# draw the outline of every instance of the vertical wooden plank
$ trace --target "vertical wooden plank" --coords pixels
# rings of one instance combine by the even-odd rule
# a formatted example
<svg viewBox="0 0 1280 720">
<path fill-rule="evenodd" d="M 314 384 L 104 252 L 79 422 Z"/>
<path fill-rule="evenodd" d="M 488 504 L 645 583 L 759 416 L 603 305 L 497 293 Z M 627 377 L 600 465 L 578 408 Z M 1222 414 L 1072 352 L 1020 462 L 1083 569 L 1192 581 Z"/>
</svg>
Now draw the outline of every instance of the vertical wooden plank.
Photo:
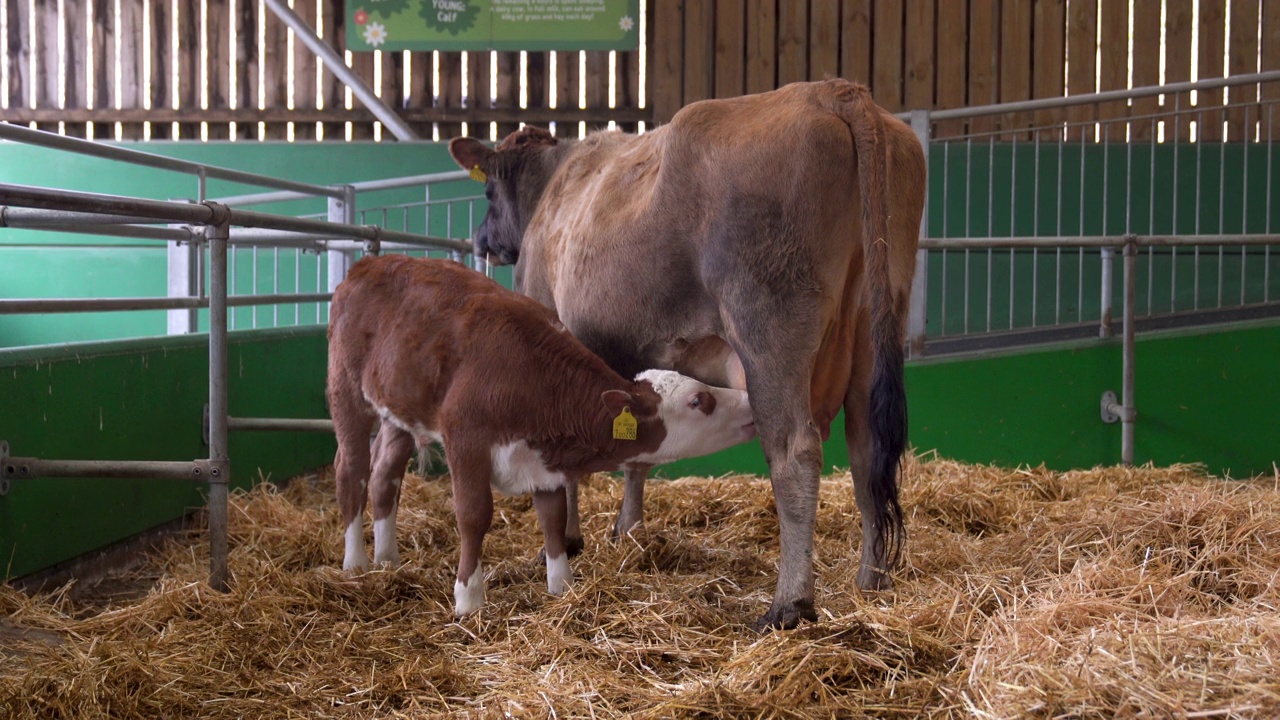
<svg viewBox="0 0 1280 720">
<path fill-rule="evenodd" d="M 655 3 L 653 16 L 654 38 L 651 55 L 654 60 L 649 66 L 649 74 L 653 79 L 654 122 L 667 123 L 683 104 L 683 66 L 684 2 L 672 0 Z"/>
<path fill-rule="evenodd" d="M 316 56 L 300 38 L 295 37 L 293 44 L 293 109 L 312 111 L 317 107 L 317 67 Z M 317 18 L 317 6 L 315 0 L 292 0 L 291 4 L 295 13 L 307 27 L 314 31 Z M 296 122 L 294 126 L 294 137 L 295 141 L 312 140 L 316 139 L 315 122 Z M 365 79 L 370 87 L 374 87 L 372 74 Z M 373 53 L 361 53 L 369 55 Z"/>
<path fill-rule="evenodd" d="M 873 9 L 873 33 L 872 90 L 877 102 L 891 112 L 902 110 L 903 92 L 902 66 L 903 62 L 903 0 L 876 0 Z"/>
<path fill-rule="evenodd" d="M 1128 55 L 1129 11 L 1127 2 L 1104 2 L 1100 3 L 1098 19 L 1100 43 L 1099 91 L 1117 90 L 1128 88 Z M 1114 141 L 1124 142 L 1126 123 L 1115 122 L 1128 116 L 1128 106 L 1124 100 L 1101 104 L 1098 109 L 1099 118 L 1103 124 L 1102 131 L 1104 140 L 1109 137 Z"/>
<path fill-rule="evenodd" d="M 345 18 L 343 0 L 322 0 L 319 7 L 322 36 L 326 44 L 335 49 L 340 57 L 345 57 Z M 325 64 L 322 60 L 316 59 L 320 69 L 320 95 L 318 99 L 326 110 L 332 109 L 341 112 L 345 110 L 345 86 L 330 69 L 325 70 Z M 328 140 L 345 141 L 346 122 L 323 122 L 322 129 L 324 139 Z"/>
<path fill-rule="evenodd" d="M 610 79 L 610 71 L 607 51 L 586 51 L 586 74 L 583 78 L 585 89 L 586 107 L 590 110 L 608 109 L 608 91 Z M 601 122 L 587 122 L 587 131 L 590 132 L 606 124 Z"/>
<path fill-rule="evenodd" d="M 407 88 L 404 106 L 410 113 L 432 107 L 432 54 L 428 52 L 409 52 L 409 84 Z M 422 139 L 432 139 L 432 128 L 430 123 L 410 120 L 409 125 Z M 325 138 L 330 140 L 326 126 Z M 326 108 L 330 106 L 326 103 Z"/>
<path fill-rule="evenodd" d="M 1261 68 L 1264 71 L 1280 69 L 1280 3 L 1266 1 L 1262 6 L 1262 27 Z M 1263 131 L 1265 141 L 1271 142 L 1280 136 L 1280 83 L 1264 83 L 1261 88 L 1261 96 L 1263 103 L 1261 110 L 1261 115 L 1264 122 Z"/>
<path fill-rule="evenodd" d="M 937 4 L 937 50 L 935 104 L 938 109 L 958 108 L 965 105 L 965 77 L 967 44 L 965 31 L 968 15 L 968 0 L 944 0 Z M 935 123 L 935 137 L 944 138 L 963 134 L 964 120 L 949 120 Z"/>
<path fill-rule="evenodd" d="M 1132 83 L 1135 88 L 1159 84 L 1161 16 L 1161 0 L 1133 0 L 1133 38 Z M 1131 113 L 1138 118 L 1131 123 L 1131 138 L 1136 141 L 1149 141 L 1156 132 L 1156 122 L 1153 117 L 1158 110 L 1158 97 L 1134 98 Z"/>
<path fill-rule="evenodd" d="M 839 76 L 840 20 L 840 0 L 813 0 L 810 7 L 809 32 L 809 56 L 808 79 L 818 81 Z"/>
<path fill-rule="evenodd" d="M 738 96 L 744 94 L 746 81 L 745 68 L 746 40 L 744 7 L 741 0 L 717 0 L 715 11 L 716 20 L 715 33 L 715 51 L 714 66 L 715 70 L 714 97 L 721 98 Z"/>
<path fill-rule="evenodd" d="M 36 91 L 36 100 L 35 107 L 42 109 L 55 109 L 59 107 L 59 72 L 60 50 L 58 43 L 58 30 L 59 20 L 56 1 L 35 4 L 35 51 L 37 72 L 35 77 Z M 59 128 L 57 122 L 37 123 L 37 128 L 56 133 Z"/>
<path fill-rule="evenodd" d="M 871 52 L 871 10 L 872 0 L 843 0 L 841 4 L 840 65 L 840 74 L 844 79 L 868 85 L 870 84 Z M 942 5 L 950 7 L 961 5 L 968 0 L 957 0 L 953 2 L 943 2 Z M 962 69 L 965 63 L 958 63 Z M 960 40 L 963 42 L 963 32 Z"/>
<path fill-rule="evenodd" d="M 263 12 L 258 15 L 263 28 L 262 61 L 263 65 L 262 92 L 262 107 L 267 110 L 281 111 L 288 108 L 287 80 L 288 76 L 288 67 L 287 26 L 268 9 L 263 8 Z M 282 140 L 288 137 L 288 123 L 283 121 L 265 123 L 263 133 L 264 140 Z"/>
<path fill-rule="evenodd" d="M 90 53 L 93 59 L 94 87 L 91 100 L 93 108 L 104 109 L 112 107 L 112 93 L 115 80 L 115 68 L 114 45 L 116 38 L 114 3 L 109 0 L 92 0 L 93 26 L 93 38 Z M 98 123 L 95 129 L 95 139 L 114 139 L 114 123 Z M 10 74 L 14 70 L 11 61 Z"/>
<path fill-rule="evenodd" d="M 746 29 L 746 93 L 751 94 L 769 91 L 777 87 L 777 6 L 773 0 L 747 0 L 745 21 Z M 660 9 L 666 3 L 658 3 Z"/>
<path fill-rule="evenodd" d="M 435 106 L 445 112 L 457 114 L 461 109 L 461 54 L 457 52 L 440 52 L 439 57 L 439 83 L 435 91 Z M 461 126 L 459 121 L 446 121 L 438 124 L 439 135 L 443 140 L 461 135 Z"/>
<path fill-rule="evenodd" d="M 403 51 L 382 51 L 375 55 L 375 61 L 381 65 L 380 72 L 380 82 L 375 87 L 379 98 L 390 108 L 397 113 L 403 105 L 405 89 L 403 85 Z M 381 139 L 385 141 L 394 140 L 396 136 L 385 124 L 381 124 Z"/>
<path fill-rule="evenodd" d="M 1032 13 L 1031 0 L 1004 0 L 1001 5 L 1000 82 L 1000 103 L 1029 100 L 1031 92 L 1031 27 Z M 1012 113 L 998 119 L 1006 128 L 1021 130 L 1030 125 L 1030 113 Z M 1028 135 L 1020 133 L 1001 135 L 1006 139 L 1024 139 Z"/>
<path fill-rule="evenodd" d="M 1033 41 L 1034 52 L 1031 60 L 1033 68 L 1033 98 L 1058 98 L 1064 94 L 1065 48 L 1065 0 L 1036 0 L 1034 10 Z M 1062 122 L 1066 115 L 1061 109 L 1037 111 L 1034 124 L 1043 128 Z M 1040 131 L 1039 138 L 1049 141 L 1056 141 L 1063 135 L 1058 127 Z M 1158 24 L 1159 13 L 1157 7 L 1156 18 Z"/>
<path fill-rule="evenodd" d="M 121 21 L 117 36 L 120 47 L 122 82 L 116 104 L 121 107 L 137 107 L 144 91 L 143 77 L 147 67 L 142 62 L 143 53 L 149 53 L 150 67 L 150 97 L 146 100 L 153 112 L 170 112 L 174 106 L 177 89 L 173 81 L 174 63 L 178 62 L 173 43 L 173 25 L 172 4 L 161 1 L 153 1 L 150 6 L 150 46 L 144 49 L 142 42 L 142 33 L 135 30 L 143 25 L 143 8 L 140 3 L 121 3 Z M 168 139 L 173 137 L 173 122 L 153 122 L 148 125 L 151 139 Z M 144 128 L 124 123 L 121 127 L 121 136 L 126 139 L 141 137 Z"/>
<path fill-rule="evenodd" d="M 564 110 L 575 110 L 580 109 L 580 85 L 581 75 L 580 71 L 581 57 L 579 52 L 558 52 L 556 56 L 556 108 Z M 579 127 L 577 122 L 557 122 L 555 126 L 556 136 L 571 138 L 578 137 Z"/>
<path fill-rule="evenodd" d="M 467 94 L 465 100 L 466 106 L 473 114 L 477 112 L 482 113 L 492 108 L 492 101 L 489 71 L 491 64 L 489 51 L 485 50 L 467 52 L 466 70 L 467 74 Z M 478 121 L 468 126 L 470 135 L 485 140 L 492 140 L 489 121 Z"/>
<path fill-rule="evenodd" d="M 229 0 L 206 0 L 206 38 L 207 46 L 203 72 L 206 84 L 207 100 L 207 108 L 211 110 L 222 110 L 230 106 L 231 48 L 230 33 L 231 9 Z M 208 140 L 224 140 L 229 138 L 229 124 L 221 122 L 208 122 L 207 127 Z"/>
<path fill-rule="evenodd" d="M 1094 3 L 1074 0 L 1068 5 L 1067 20 L 1067 48 L 1069 64 L 1067 83 L 1068 95 L 1074 96 L 1096 92 L 1097 8 Z M 1071 125 L 1068 130 L 1068 141 L 1092 141 L 1094 137 L 1093 126 L 1086 124 L 1096 118 L 1096 107 L 1089 105 L 1068 107 L 1067 118 Z"/>
<path fill-rule="evenodd" d="M 1223 77 L 1225 73 L 1225 2 L 1200 2 L 1199 7 L 1198 52 L 1198 79 L 1210 79 Z M 1197 91 L 1197 106 L 1200 110 L 1193 116 L 1198 128 L 1197 139 L 1216 141 L 1222 139 L 1223 108 L 1224 90 Z"/>
<path fill-rule="evenodd" d="M 234 104 L 237 109 L 243 110 L 257 107 L 257 97 L 259 70 L 259 62 L 257 38 L 258 22 L 256 0 L 235 0 L 233 11 L 236 31 L 235 56 L 235 85 Z M 235 138 L 257 140 L 258 134 L 257 122 L 237 122 Z"/>
<path fill-rule="evenodd" d="M 808 2 L 781 2 L 779 9 L 777 37 L 778 59 L 778 88 L 790 83 L 807 80 L 808 20 Z"/>
<path fill-rule="evenodd" d="M 198 4 L 178 1 L 171 7 L 173 27 L 177 27 L 178 43 L 176 50 L 178 66 L 177 82 L 174 90 L 177 94 L 179 108 L 194 112 L 200 108 L 201 56 L 202 30 Z M 180 123 L 173 139 L 193 140 L 201 138 L 201 124 L 197 122 Z M 159 59 L 166 64 L 172 61 L 170 56 L 163 56 Z"/>
<path fill-rule="evenodd" d="M 27 0 L 5 0 L 7 15 L 7 32 L 9 73 L 8 108 L 21 108 L 28 107 L 30 103 L 30 84 L 33 80 L 31 70 L 32 53 L 31 40 L 28 30 L 30 19 L 30 6 Z"/>
<path fill-rule="evenodd" d="M 548 70 L 550 62 L 549 53 L 529 51 L 527 55 L 526 82 L 526 108 L 530 111 L 537 111 L 548 107 L 549 96 Z M 540 120 L 529 122 L 540 127 L 547 127 L 547 122 Z"/>
<path fill-rule="evenodd" d="M 520 90 L 520 52 L 498 52 L 497 57 L 497 86 L 493 104 L 495 108 L 510 111 L 519 110 Z M 518 122 L 500 122 L 497 129 L 499 138 L 503 138 L 518 129 Z M 608 78 L 605 74 L 602 103 L 607 105 Z M 604 52 L 604 72 L 608 72 L 607 52 Z"/>
<path fill-rule="evenodd" d="M 349 64 L 354 73 L 369 87 L 374 87 L 374 75 L 375 51 L 356 51 L 351 53 L 351 60 Z M 367 121 L 352 121 L 351 126 L 351 141 L 365 141 L 372 140 L 374 136 L 374 123 L 371 119 Z M 358 99 L 353 97 L 352 104 L 353 109 L 365 109 Z M 295 140 L 306 136 L 299 134 L 299 123 L 294 124 Z M 297 83 L 295 80 L 295 108 L 300 106 L 297 100 Z"/>
<path fill-rule="evenodd" d="M 906 28 L 904 41 L 905 49 L 904 109 L 931 109 L 934 105 L 934 69 L 935 65 L 934 48 L 935 37 L 933 0 L 905 0 Z"/>
<path fill-rule="evenodd" d="M 1165 83 L 1186 82 L 1190 80 L 1193 30 L 1193 0 L 1165 0 Z M 1166 141 L 1188 142 L 1190 136 L 1191 106 L 1190 93 L 1183 93 L 1166 95 L 1164 112 L 1177 114 L 1165 124 Z"/>
<path fill-rule="evenodd" d="M 1259 0 L 1233 0 L 1231 4 L 1231 28 L 1228 54 L 1230 75 L 1234 76 L 1258 72 L 1258 30 L 1260 25 Z M 1247 85 L 1230 88 L 1229 95 L 1231 104 L 1235 106 L 1228 111 L 1228 140 L 1238 141 L 1252 138 L 1254 133 L 1246 125 L 1246 116 L 1251 127 L 1258 120 L 1258 105 L 1252 101 L 1257 95 L 1258 85 Z"/>
<path fill-rule="evenodd" d="M 711 97 L 713 84 L 713 54 L 711 29 L 714 25 L 715 6 L 712 0 L 685 0 L 684 63 L 684 76 L 683 101 L 685 105 Z"/>
<path fill-rule="evenodd" d="M 70 112 L 89 107 L 88 88 L 88 34 L 87 27 L 88 3 L 84 0 L 64 0 L 63 9 L 65 79 L 62 106 Z M 63 131 L 68 135 L 82 138 L 86 136 L 87 127 L 84 122 L 66 122 Z"/>
</svg>

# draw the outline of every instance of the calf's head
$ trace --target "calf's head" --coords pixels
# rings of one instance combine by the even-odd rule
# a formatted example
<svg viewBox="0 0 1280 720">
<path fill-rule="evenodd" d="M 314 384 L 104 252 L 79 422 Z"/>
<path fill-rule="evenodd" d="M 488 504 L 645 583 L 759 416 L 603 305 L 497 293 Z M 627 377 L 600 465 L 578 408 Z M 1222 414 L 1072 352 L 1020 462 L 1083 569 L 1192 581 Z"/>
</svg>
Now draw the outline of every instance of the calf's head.
<svg viewBox="0 0 1280 720">
<path fill-rule="evenodd" d="M 604 393 L 603 401 L 615 417 L 625 408 L 633 408 L 639 422 L 639 433 L 662 433 L 661 443 L 655 448 L 628 459 L 632 462 L 662 464 L 681 459 L 711 454 L 752 439 L 757 434 L 746 391 L 712 387 L 676 372 L 667 370 L 647 370 L 636 376 L 632 392 L 613 390 Z"/>
<path fill-rule="evenodd" d="M 495 150 L 470 137 L 454 138 L 449 145 L 451 155 L 462 169 L 473 171 L 473 176 L 485 182 L 485 195 L 489 204 L 487 213 L 475 232 L 473 240 L 476 254 L 495 264 L 513 264 L 518 261 L 523 235 L 554 169 L 554 160 L 547 151 L 557 146 L 557 139 L 544 129 L 527 126 L 503 139 Z"/>
</svg>

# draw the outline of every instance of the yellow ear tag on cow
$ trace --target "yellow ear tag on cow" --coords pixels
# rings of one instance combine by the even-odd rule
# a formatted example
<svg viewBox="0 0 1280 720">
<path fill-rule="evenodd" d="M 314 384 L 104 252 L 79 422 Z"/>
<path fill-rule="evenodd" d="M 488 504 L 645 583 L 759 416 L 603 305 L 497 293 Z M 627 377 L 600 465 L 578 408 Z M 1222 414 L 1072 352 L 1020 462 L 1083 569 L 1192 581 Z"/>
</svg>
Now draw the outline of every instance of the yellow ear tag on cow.
<svg viewBox="0 0 1280 720">
<path fill-rule="evenodd" d="M 483 183 L 487 182 L 487 174 L 476 165 L 470 170 L 470 179 Z"/>
<path fill-rule="evenodd" d="M 620 440 L 637 440 L 637 421 L 631 412 L 629 407 L 624 407 L 621 414 L 613 420 L 613 438 Z"/>
</svg>

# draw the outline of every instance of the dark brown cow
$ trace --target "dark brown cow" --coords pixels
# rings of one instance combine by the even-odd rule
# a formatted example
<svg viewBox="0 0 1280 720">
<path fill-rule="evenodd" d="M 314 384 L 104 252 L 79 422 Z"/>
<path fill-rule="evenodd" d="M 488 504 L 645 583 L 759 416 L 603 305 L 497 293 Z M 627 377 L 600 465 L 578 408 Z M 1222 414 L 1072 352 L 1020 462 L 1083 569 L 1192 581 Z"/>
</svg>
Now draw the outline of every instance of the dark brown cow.
<svg viewBox="0 0 1280 720">
<path fill-rule="evenodd" d="M 782 556 L 774 602 L 757 626 L 793 626 L 802 618 L 815 619 L 812 548 L 823 440 L 841 407 L 846 412 L 846 434 L 862 522 L 862 565 L 856 581 L 864 589 L 884 588 L 898 559 L 903 531 L 896 476 L 906 441 L 906 402 L 903 381 L 903 333 L 923 204 L 925 165 L 921 147 L 908 127 L 874 104 L 865 87 L 840 80 L 794 84 L 769 93 L 690 104 L 668 124 L 640 136 L 601 131 L 580 141 L 559 141 L 544 130 L 527 127 L 507 137 L 495 151 L 468 137 L 451 141 L 451 153 L 461 167 L 487 173 L 488 213 L 474 236 L 475 249 L 499 263 L 514 263 L 517 289 L 556 311 L 567 328 L 623 375 L 648 367 L 672 368 L 709 383 L 748 388 L 777 500 Z M 616 529 L 625 530 L 641 519 L 640 498 L 647 467 L 628 468 L 627 496 Z"/>
<path fill-rule="evenodd" d="M 570 576 L 566 547 L 566 483 L 588 473 L 615 470 L 630 461 L 660 463 L 717 451 L 755 437 L 745 391 L 710 387 L 666 369 L 645 371 L 634 381 L 625 380 L 568 333 L 550 310 L 454 262 L 390 256 L 360 260 L 334 293 L 329 330 L 328 398 L 338 443 L 335 465 L 337 494 L 346 530 L 344 569 L 367 569 L 362 518 L 367 493 L 373 494 L 375 562 L 398 564 L 395 523 L 402 477 L 414 447 L 442 441 L 450 470 L 461 545 L 454 608 L 461 616 L 483 605 L 484 575 L 480 565 L 481 545 L 492 519 L 492 487 L 508 494 L 531 493 L 544 534 L 549 593 L 560 594 Z M 634 438 L 616 438 L 614 421 L 629 412 L 635 419 Z M 371 457 L 369 437 L 378 417 L 382 420 Z"/>
</svg>

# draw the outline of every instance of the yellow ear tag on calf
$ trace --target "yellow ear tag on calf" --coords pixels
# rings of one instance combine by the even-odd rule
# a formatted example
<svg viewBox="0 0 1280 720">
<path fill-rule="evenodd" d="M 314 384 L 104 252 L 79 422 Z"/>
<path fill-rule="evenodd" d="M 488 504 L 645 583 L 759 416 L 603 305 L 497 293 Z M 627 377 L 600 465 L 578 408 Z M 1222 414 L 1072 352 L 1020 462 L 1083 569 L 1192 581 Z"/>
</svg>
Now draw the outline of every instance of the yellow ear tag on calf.
<svg viewBox="0 0 1280 720">
<path fill-rule="evenodd" d="M 613 438 L 620 440 L 637 440 L 637 421 L 630 411 L 629 407 L 624 407 L 620 415 L 613 420 Z"/>
<path fill-rule="evenodd" d="M 470 178 L 478 182 L 484 183 L 487 182 L 487 174 L 476 165 L 470 171 Z"/>
</svg>

